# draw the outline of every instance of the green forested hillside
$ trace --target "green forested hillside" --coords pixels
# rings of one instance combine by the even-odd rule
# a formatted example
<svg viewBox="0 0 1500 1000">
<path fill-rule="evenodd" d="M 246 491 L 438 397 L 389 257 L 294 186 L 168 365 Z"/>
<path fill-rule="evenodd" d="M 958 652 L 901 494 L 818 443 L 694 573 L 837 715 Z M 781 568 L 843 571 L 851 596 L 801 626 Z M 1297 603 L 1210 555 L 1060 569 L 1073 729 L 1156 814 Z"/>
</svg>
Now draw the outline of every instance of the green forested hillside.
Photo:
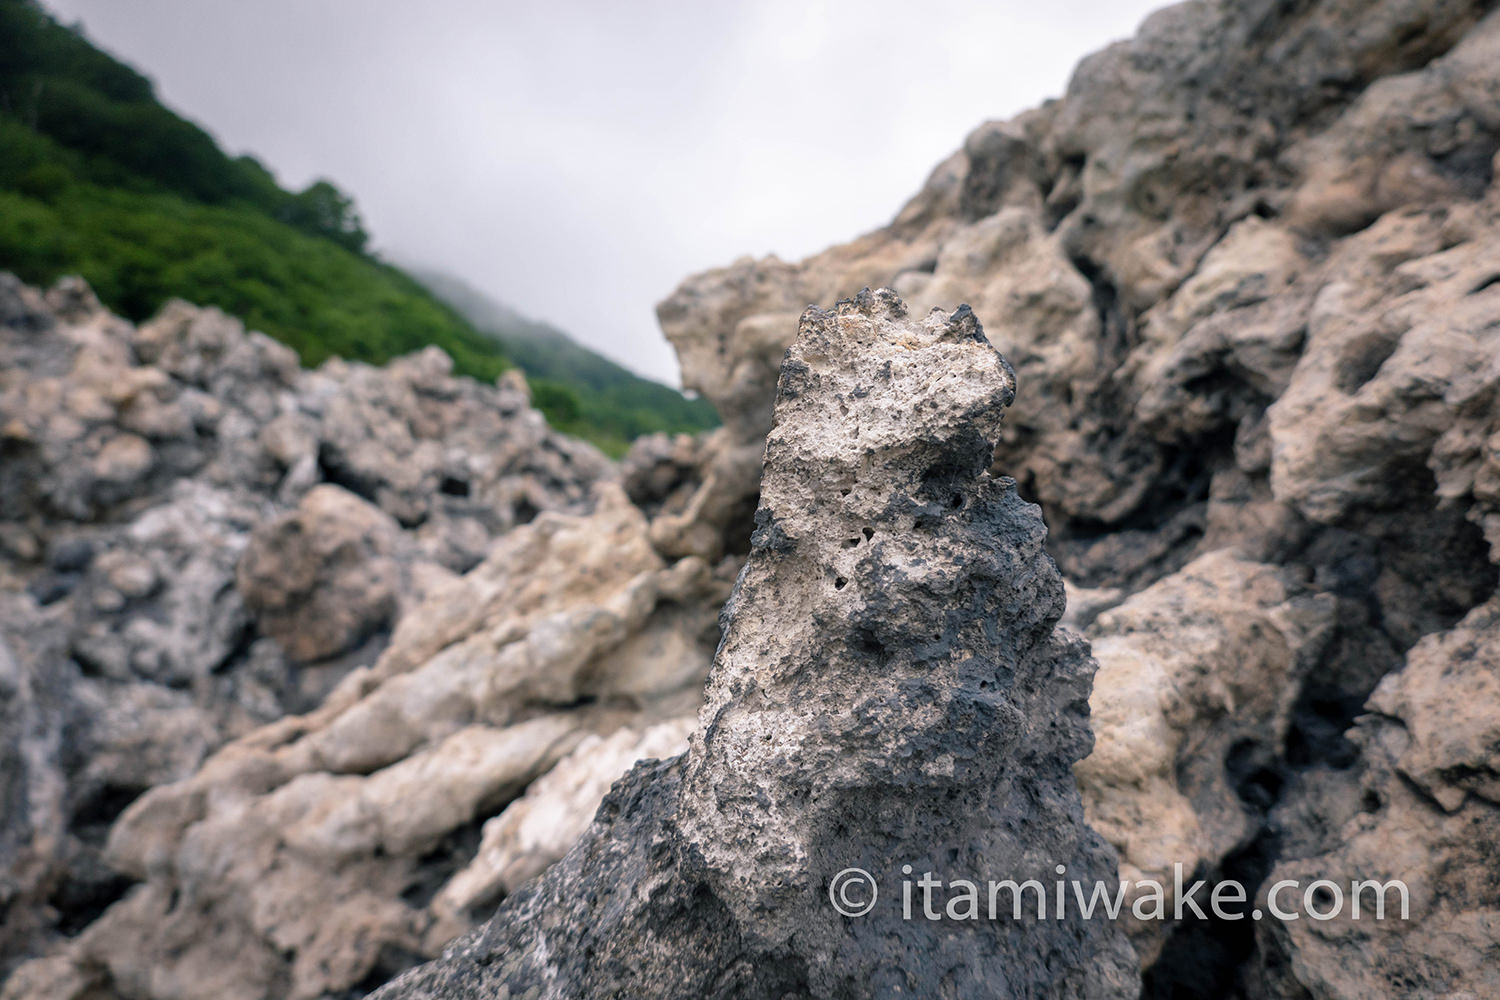
<svg viewBox="0 0 1500 1000">
<path fill-rule="evenodd" d="M 560 411 L 572 405 L 555 394 L 561 391 L 575 394 L 577 409 L 570 422 L 576 426 L 612 428 L 619 439 L 608 443 L 610 450 L 617 450 L 635 436 L 657 430 L 696 432 L 718 425 L 718 415 L 708 400 L 685 397 L 681 392 L 642 377 L 588 349 L 550 325 L 526 318 L 455 277 L 415 268 L 410 272 L 438 297 L 468 319 L 477 329 L 498 339 L 507 357 L 526 373 L 536 400 Z"/>
<path fill-rule="evenodd" d="M 219 306 L 295 347 L 308 364 L 335 354 L 376 363 L 434 342 L 449 351 L 461 372 L 490 379 L 506 366 L 498 347 L 402 273 L 364 254 L 366 236 L 352 202 L 326 181 L 297 194 L 282 190 L 267 170 L 249 157 L 231 158 L 204 132 L 157 103 L 150 81 L 58 24 L 30 0 L 0 0 L 0 266 L 34 283 L 46 283 L 65 273 L 81 273 L 110 307 L 135 320 L 146 318 L 172 296 Z"/>
<path fill-rule="evenodd" d="M 63 274 L 80 273 L 110 308 L 136 321 L 148 318 L 171 296 L 220 307 L 294 347 L 308 365 L 334 355 L 377 363 L 434 343 L 451 354 L 458 372 L 489 380 L 509 366 L 503 346 L 407 275 L 366 252 L 367 234 L 352 201 L 326 180 L 297 193 L 283 190 L 268 170 L 251 157 L 228 157 L 209 134 L 158 103 L 150 80 L 92 46 L 80 33 L 57 23 L 32 0 L 0 0 L 0 266 L 35 284 L 48 284 Z M 583 402 L 580 391 L 594 383 L 556 370 L 536 391 L 536 402 L 553 423 L 618 453 L 628 440 L 645 430 L 685 428 L 678 404 L 687 402 L 671 389 L 641 406 Z"/>
</svg>

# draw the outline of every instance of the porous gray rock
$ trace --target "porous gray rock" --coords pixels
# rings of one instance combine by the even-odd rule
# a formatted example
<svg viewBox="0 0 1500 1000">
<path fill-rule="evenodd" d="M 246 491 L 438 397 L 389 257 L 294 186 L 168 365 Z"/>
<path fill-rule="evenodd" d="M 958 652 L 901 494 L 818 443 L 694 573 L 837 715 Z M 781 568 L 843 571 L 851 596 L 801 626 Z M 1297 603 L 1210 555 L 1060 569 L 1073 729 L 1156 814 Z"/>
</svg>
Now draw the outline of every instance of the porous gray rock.
<svg viewBox="0 0 1500 1000">
<path fill-rule="evenodd" d="M 588 511 L 594 484 L 615 476 L 609 461 L 588 445 L 554 434 L 513 383 L 491 386 L 453 377 L 440 351 L 379 368 L 338 362 L 303 372 L 291 350 L 214 309 L 174 302 L 139 328 L 107 312 L 80 279 L 66 279 L 44 294 L 0 273 L 0 641 L 6 697 L 0 716 L 0 798 L 0 974 L 78 933 L 125 893 L 135 880 L 103 857 L 108 830 L 124 808 L 148 789 L 188 778 L 215 749 L 268 722 L 316 706 L 345 673 L 374 661 L 397 614 L 486 553 L 494 535 L 548 510 Z M 383 484 L 413 474 L 422 525 L 409 531 L 371 502 L 384 499 L 399 513 L 412 513 L 410 497 Z M 374 440 L 349 467 L 346 443 L 361 435 Z M 330 481 L 352 470 L 363 499 Z M 683 648 L 662 673 L 682 669 Z"/>
<path fill-rule="evenodd" d="M 1026 389 L 1002 427 L 994 464 L 1045 510 L 1052 552 L 1074 590 L 1088 599 L 1073 619 L 1101 640 L 1100 699 L 1114 691 L 1132 705 L 1098 701 L 1102 755 L 1079 771 L 1100 823 L 1132 873 L 1171 860 L 1197 864 L 1198 876 L 1262 885 L 1279 862 L 1343 823 L 1315 806 L 1359 801 L 1364 772 L 1387 767 L 1346 734 L 1372 693 L 1426 637 L 1447 632 L 1494 593 L 1500 564 L 1500 366 L 1500 182 L 1500 14 L 1491 3 L 1319 0 L 1296 4 L 1195 0 L 1153 13 L 1135 37 L 1083 60 L 1060 101 L 974 131 L 887 226 L 798 262 L 747 259 L 688 278 L 657 309 L 684 363 L 684 379 L 721 407 L 725 435 L 662 527 L 686 546 L 728 537 L 723 512 L 755 495 L 753 440 L 768 427 L 770 392 L 802 302 L 828 302 L 868 285 L 889 284 L 918 311 L 965 300 L 983 318 Z M 1300 983 L 1337 983 L 1342 952 L 1315 948 L 1311 932 L 1269 936 L 1240 921 L 1135 928 L 1150 989 L 1159 995 L 1283 996 L 1260 975 L 1264 962 L 1309 963 Z M 1484 744 L 1489 706 L 1454 716 L 1455 744 Z M 1455 893 L 1455 920 L 1490 921 L 1483 905 Z M 1289 623 L 1286 610 L 1317 601 L 1316 628 Z M 1414 819 L 1408 831 L 1442 853 L 1443 835 Z M 1427 941 L 1414 931 L 1405 951 L 1415 971 Z"/>
<path fill-rule="evenodd" d="M 140 331 L 106 315 L 76 281 L 44 293 L 0 279 L 0 611 L 16 697 L 0 703 L 0 851 L 6 963 L 104 914 L 6 995 L 49 999 L 115 988 L 162 953 L 181 962 L 144 994 L 190 991 L 194 968 L 215 971 L 202 989 L 356 989 L 437 951 L 529 867 L 559 850 L 518 816 L 566 810 L 569 830 L 620 759 L 603 750 L 693 711 L 715 636 L 712 619 L 752 535 L 776 385 L 804 308 L 889 284 L 918 312 L 966 300 L 989 326 L 1026 390 L 1000 427 L 994 463 L 1048 519 L 1048 546 L 1076 595 L 1070 620 L 1098 641 L 1097 752 L 1077 768 L 1087 807 L 1131 874 L 1175 860 L 1262 891 L 1276 871 L 1348 879 L 1350 866 L 1430 883 L 1425 921 L 1360 927 L 1213 921 L 1132 929 L 1151 995 L 1277 996 L 1493 993 L 1493 894 L 1469 892 L 1500 868 L 1492 838 L 1493 698 L 1483 674 L 1500 551 L 1500 156 L 1500 10 L 1470 0 L 1196 0 L 1152 15 L 1138 35 L 1083 62 L 1060 101 L 975 130 L 888 225 L 800 262 L 746 259 L 687 280 L 658 309 L 688 382 L 718 406 L 725 426 L 699 438 L 641 440 L 623 465 L 621 481 L 644 516 L 624 532 L 570 528 L 637 559 L 648 547 L 661 559 L 644 591 L 612 575 L 601 591 L 577 575 L 593 559 L 543 560 L 527 573 L 494 573 L 489 539 L 548 509 L 588 514 L 593 481 L 614 475 L 591 450 L 546 431 L 514 378 L 492 387 L 452 378 L 434 351 L 382 369 L 337 362 L 300 374 L 288 352 L 212 311 L 177 305 Z M 545 629 L 516 639 L 507 603 L 545 583 L 572 595 L 566 606 L 610 628 L 585 671 L 505 690 L 607 700 L 612 721 L 580 728 L 572 769 L 468 810 L 429 860 L 356 855 L 376 890 L 350 945 L 313 934 L 348 887 L 315 871 L 276 887 L 253 865 L 230 870 L 263 893 L 256 924 L 233 924 L 233 948 L 188 932 L 225 912 L 213 873 L 194 870 L 180 822 L 119 836 L 174 860 L 146 880 L 159 901 L 174 885 L 215 901 L 181 917 L 180 937 L 148 942 L 112 904 L 131 884 L 100 852 L 115 816 L 143 787 L 186 778 L 204 755 L 265 719 L 314 708 L 343 672 L 378 660 L 384 629 L 356 650 L 296 668 L 261 630 L 232 580 L 244 546 L 320 484 L 334 483 L 397 520 L 408 610 L 427 592 L 451 593 L 426 626 L 398 611 L 388 676 L 343 692 L 292 730 L 274 724 L 242 746 L 287 740 L 411 776 L 408 757 L 376 758 L 343 713 L 385 734 L 398 673 L 430 677 L 447 693 L 506 636 L 555 663 L 570 646 Z M 629 783 L 604 812 L 676 810 L 682 762 L 660 768 L 661 787 Z M 394 779 L 339 771 L 340 802 L 370 803 Z M 567 878 L 620 873 L 622 863 L 596 838 Z M 440 773 L 469 788 L 469 766 L 442 751 Z M 279 891 L 316 915 L 297 923 L 272 904 Z M 649 615 L 602 613 L 654 592 Z M 219 797 L 239 787 L 219 774 L 193 786 Z M 246 814 L 273 816 L 255 789 Z M 63 745 L 88 748 L 64 767 Z"/>
<path fill-rule="evenodd" d="M 296 510 L 256 530 L 236 569 L 236 586 L 262 631 L 279 642 L 294 660 L 311 663 L 349 650 L 394 618 L 402 588 L 396 554 L 401 538 L 400 526 L 389 515 L 340 487 L 322 483 L 304 495 Z"/>
<path fill-rule="evenodd" d="M 726 573 L 692 557 L 667 564 L 650 545 L 647 521 L 616 484 L 603 483 L 591 515 L 544 514 L 498 538 L 479 567 L 440 583 L 398 619 L 389 644 L 372 665 L 351 670 L 315 709 L 253 729 L 214 752 L 194 773 L 156 784 L 129 805 L 109 829 L 103 861 L 129 881 L 123 896 L 52 956 L 23 966 L 2 994 L 6 999 L 87 998 L 100 989 L 135 997 L 309 999 L 364 989 L 439 951 L 452 937 L 476 925 L 505 883 L 470 894 L 482 827 L 589 738 L 639 733 L 695 710 L 718 632 L 716 612 L 729 591 Z M 554 838 L 525 860 L 542 868 L 568 847 Z M 337 487 L 319 487 L 337 510 L 352 501 Z M 326 502 L 314 500 L 293 516 L 305 518 Z"/>
<path fill-rule="evenodd" d="M 904 919 L 897 890 L 905 866 L 951 878 L 1054 879 L 1055 865 L 1086 882 L 1115 880 L 1113 852 L 1086 826 L 1069 767 L 1090 748 L 1087 701 L 1093 666 L 1085 642 L 1052 631 L 1063 608 L 1061 577 L 1041 548 L 1046 534 L 1037 509 L 1019 499 L 1013 482 L 986 473 L 1003 410 L 1015 396 L 1015 378 L 967 309 L 914 319 L 896 295 L 884 289 L 805 315 L 782 369 L 751 553 L 728 605 L 700 724 L 684 757 L 638 766 L 612 790 L 590 830 L 563 861 L 506 901 L 490 924 L 377 994 L 387 1000 L 517 996 L 848 997 L 891 995 L 1134 997 L 1138 989 L 1136 962 L 1119 928 L 1107 921 L 1009 919 Z M 873 873 L 887 894 L 867 916 L 844 917 L 829 902 L 830 881 L 851 865 Z"/>
</svg>

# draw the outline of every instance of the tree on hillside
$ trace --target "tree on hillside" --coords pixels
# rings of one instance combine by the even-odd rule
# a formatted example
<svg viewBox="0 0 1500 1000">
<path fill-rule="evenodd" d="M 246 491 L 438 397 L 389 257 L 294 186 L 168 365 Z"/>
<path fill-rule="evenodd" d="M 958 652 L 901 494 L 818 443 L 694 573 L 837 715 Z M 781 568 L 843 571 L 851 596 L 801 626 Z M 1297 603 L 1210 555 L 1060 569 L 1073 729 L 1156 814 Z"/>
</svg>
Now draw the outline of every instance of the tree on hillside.
<svg viewBox="0 0 1500 1000">
<path fill-rule="evenodd" d="M 368 235 L 353 200 L 327 180 L 318 180 L 292 198 L 284 211 L 283 221 L 309 233 L 323 236 L 356 253 L 364 253 L 368 240 Z"/>
</svg>

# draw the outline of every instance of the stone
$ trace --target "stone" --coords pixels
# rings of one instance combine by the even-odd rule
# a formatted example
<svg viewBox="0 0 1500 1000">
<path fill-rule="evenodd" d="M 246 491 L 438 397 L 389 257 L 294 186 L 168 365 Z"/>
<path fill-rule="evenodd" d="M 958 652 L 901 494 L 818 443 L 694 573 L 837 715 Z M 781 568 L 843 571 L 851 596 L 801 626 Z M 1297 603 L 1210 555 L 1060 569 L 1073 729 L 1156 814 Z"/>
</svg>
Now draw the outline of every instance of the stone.
<svg viewBox="0 0 1500 1000">
<path fill-rule="evenodd" d="M 1114 880 L 1112 853 L 1085 824 L 1069 767 L 1089 750 L 1087 696 L 1093 665 L 1084 642 L 1051 631 L 1062 611 L 1063 582 L 1041 547 L 1045 534 L 1037 509 L 1017 498 L 1014 483 L 985 472 L 1016 379 L 967 309 L 913 320 L 896 294 L 884 289 L 805 315 L 782 369 L 752 551 L 730 599 L 700 721 L 685 756 L 635 767 L 610 793 L 591 828 L 562 862 L 506 900 L 489 924 L 376 994 L 384 998 L 635 995 L 664 997 L 934 995 L 1036 995 L 1066 982 L 1077 997 L 1134 997 L 1138 990 L 1136 961 L 1117 926 L 1078 919 L 963 923 L 904 920 L 895 898 L 861 918 L 842 917 L 829 903 L 829 883 L 845 866 L 862 866 L 894 890 L 904 864 L 981 877 L 1049 877 L 1059 863 L 1083 880 Z"/>
<path fill-rule="evenodd" d="M 551 432 L 540 413 L 530 407 L 529 393 L 509 379 L 491 387 L 450 376 L 452 362 L 442 351 L 432 347 L 379 369 L 331 359 L 308 377 L 307 399 L 302 409 L 316 428 L 316 461 L 324 480 L 344 487 L 379 507 L 415 534 L 426 557 L 461 573 L 481 561 L 490 537 L 526 522 L 545 509 L 587 510 L 590 483 L 616 475 L 610 462 L 589 444 Z"/>
<path fill-rule="evenodd" d="M 650 545 L 646 519 L 617 485 L 605 482 L 589 516 L 545 512 L 496 540 L 484 562 L 466 574 L 433 577 L 424 600 L 401 613 L 387 646 L 371 666 L 352 668 L 306 715 L 282 717 L 227 743 L 175 783 L 160 782 L 128 805 L 109 831 L 104 858 L 135 885 L 67 945 L 64 961 L 22 967 L 20 981 L 83 983 L 79 988 L 185 997 L 318 997 L 357 989 L 432 955 L 483 916 L 434 899 L 461 870 L 474 868 L 481 829 L 541 776 L 587 741 L 625 730 L 632 748 L 643 731 L 696 709 L 717 633 L 716 614 L 731 581 L 698 558 L 666 564 Z M 292 561 L 285 569 L 251 571 L 268 584 L 336 591 L 328 570 L 366 577 L 370 554 L 359 550 L 372 531 L 401 532 L 388 516 L 336 486 L 311 491 L 289 521 L 269 522 L 245 559 Z M 633 758 L 574 761 L 563 779 L 598 795 Z M 565 827 L 529 847 L 525 863 L 542 867 L 569 846 Z"/>
<path fill-rule="evenodd" d="M 1098 615 L 1086 631 L 1099 664 L 1092 698 L 1095 749 L 1075 767 L 1089 822 L 1120 852 L 1120 876 L 1137 886 L 1144 878 L 1171 888 L 1176 863 L 1188 871 L 1219 869 L 1227 857 L 1251 844 L 1272 798 L 1256 781 L 1265 781 L 1290 731 L 1295 700 L 1305 679 L 1324 654 L 1335 625 L 1336 598 L 1314 590 L 1277 567 L 1253 564 L 1223 549 L 1198 558 L 1183 569 Z M 1145 965 L 1157 959 L 1166 933 L 1161 921 L 1130 921 L 1131 936 Z"/>
<path fill-rule="evenodd" d="M 724 436 L 676 488 L 682 492 L 654 529 L 682 548 L 723 546 L 725 512 L 757 495 L 756 448 L 797 307 L 888 283 L 918 310 L 967 302 L 986 322 L 1026 388 L 1001 429 L 994 462 L 1047 515 L 1051 551 L 1079 599 L 1070 619 L 1099 640 L 1100 751 L 1157 730 L 1163 742 L 1079 766 L 1095 817 L 1131 867 L 1132 848 L 1199 861 L 1204 872 L 1264 882 L 1281 852 L 1336 824 L 1313 804 L 1359 802 L 1349 778 L 1367 753 L 1344 735 L 1374 691 L 1429 636 L 1447 632 L 1494 592 L 1500 550 L 1497 277 L 1500 15 L 1481 4 L 1320 1 L 1296 8 L 1190 2 L 1152 14 L 1135 37 L 1084 60 L 1062 99 L 1011 120 L 980 125 L 889 225 L 800 261 L 746 259 L 687 279 L 657 310 L 690 382 L 725 412 Z M 1193 995 L 1282 995 L 1258 983 L 1266 935 L 1218 924 L 1209 927 L 1133 928 L 1151 988 Z M 1289 684 L 1271 701 L 1238 691 L 1240 655 Z M 1255 641 L 1224 625 L 1211 640 L 1185 642 L 1180 631 L 1200 614 L 1263 626 Z M 1287 633 L 1284 608 L 1312 602 L 1319 612 Z M 1280 958 L 1295 965 L 1304 934 L 1277 937 Z M 1115 636 L 1097 631 L 1116 611 L 1133 624 Z M 1196 695 L 1180 701 L 1174 684 L 1190 675 Z M 1157 701 L 1165 691 L 1176 723 L 1166 725 Z M 1144 698 L 1129 711 L 1105 692 Z"/>
<path fill-rule="evenodd" d="M 1395 993 L 1441 997 L 1488 996 L 1500 989 L 1500 916 L 1495 905 L 1500 801 L 1494 780 L 1497 752 L 1494 691 L 1500 674 L 1500 604 L 1493 599 L 1471 612 L 1452 630 L 1428 635 L 1409 652 L 1404 668 L 1385 677 L 1351 735 L 1362 750 L 1360 769 L 1339 782 L 1353 794 L 1332 796 L 1310 787 L 1294 798 L 1310 799 L 1299 814 L 1282 817 L 1302 839 L 1270 872 L 1256 905 L 1267 906 L 1268 887 L 1283 879 L 1299 879 L 1299 888 L 1281 891 L 1278 902 L 1284 910 L 1303 910 L 1302 890 L 1318 878 L 1332 879 L 1345 903 L 1330 920 L 1265 921 L 1255 928 L 1262 956 L 1257 973 L 1262 996 L 1309 994 L 1340 999 Z M 1356 919 L 1351 908 L 1354 882 L 1374 881 L 1381 887 L 1361 889 L 1363 913 Z M 1309 836 L 1309 817 L 1318 820 L 1320 836 Z M 1313 901 L 1326 914 L 1334 900 Z M 1381 901 L 1386 919 L 1376 919 Z"/>
<path fill-rule="evenodd" d="M 65 279 L 45 294 L 0 274 L 0 410 L 4 472 L 0 477 L 0 685 L 8 688 L 0 722 L 0 898 L 0 979 L 25 960 L 61 948 L 114 905 L 123 905 L 135 882 L 104 857 L 109 828 L 142 792 L 188 779 L 217 749 L 278 718 L 315 708 L 345 675 L 374 663 L 397 616 L 482 557 L 494 531 L 552 509 L 588 510 L 593 484 L 615 473 L 594 449 L 554 434 L 518 391 L 450 377 L 439 360 L 416 365 L 421 392 L 403 372 L 340 364 L 304 373 L 290 350 L 217 311 L 175 302 L 139 329 L 105 311 L 80 279 Z M 325 419 L 343 405 L 388 425 L 455 437 L 442 462 L 480 472 L 474 501 L 432 488 L 449 501 L 415 532 L 328 479 L 337 466 L 319 464 L 328 438 L 344 433 Z M 663 699 L 687 698 L 709 655 L 697 650 L 717 608 L 688 598 L 691 586 L 725 589 L 710 567 L 688 567 L 672 578 L 690 607 L 654 618 L 637 646 L 676 651 L 677 658 L 634 670 L 636 689 L 680 685 Z M 62 980 L 92 990 L 98 969 L 81 971 L 59 950 L 38 996 L 58 996 Z M 220 961 L 205 984 L 236 978 L 237 966 Z M 467 427 L 461 442 L 446 428 Z M 18 971 L 6 984 L 32 981 Z"/>
<path fill-rule="evenodd" d="M 642 731 L 622 728 L 606 737 L 590 735 L 501 813 L 484 824 L 480 846 L 470 864 L 451 878 L 432 903 L 439 918 L 464 929 L 478 915 L 562 858 L 588 827 L 610 787 L 639 760 L 672 758 L 685 750 L 697 718 L 690 716 L 656 724 Z"/>
<path fill-rule="evenodd" d="M 351 650 L 376 630 L 388 625 L 396 611 L 401 584 L 396 557 L 402 531 L 393 518 L 337 485 L 319 484 L 303 497 L 296 510 L 254 532 L 236 568 L 236 586 L 262 632 L 278 641 L 294 661 L 312 662 Z"/>
<path fill-rule="evenodd" d="M 1200 0 L 1156 12 L 1135 36 L 1084 60 L 1058 101 L 975 129 L 888 224 L 801 261 L 745 258 L 684 280 L 657 310 L 689 384 L 720 409 L 725 426 L 699 437 L 642 439 L 617 470 L 591 449 L 548 430 L 516 377 L 489 386 L 460 378 L 431 350 L 381 369 L 337 360 L 303 373 L 288 352 L 220 314 L 179 304 L 138 328 L 106 313 L 78 281 L 43 292 L 0 274 L 0 643 L 0 805 L 1 964 L 7 1000 L 129 990 L 147 998 L 361 991 L 440 951 L 498 902 L 504 913 L 554 913 L 549 878 L 592 891 L 648 864 L 597 831 L 529 887 L 511 876 L 553 858 L 641 734 L 697 711 L 723 600 L 755 537 L 762 552 L 793 525 L 826 516 L 818 466 L 793 502 L 761 500 L 777 387 L 806 306 L 889 285 L 917 316 L 967 302 L 1014 367 L 1022 392 L 997 430 L 991 471 L 1040 508 L 1070 597 L 1066 622 L 1097 642 L 1096 750 L 1075 767 L 1086 810 L 1131 874 L 1192 860 L 1200 877 L 1242 880 L 1261 906 L 1274 877 L 1407 876 L 1424 920 L 1367 925 L 1217 921 L 1127 927 L 1148 996 L 1492 995 L 1493 746 L 1487 645 L 1500 556 L 1500 271 L 1500 11 L 1464 0 L 1317 0 L 1291 5 Z M 295 665 L 263 630 L 233 581 L 244 548 L 320 488 L 342 488 L 396 521 L 397 607 L 354 649 Z M 693 797 L 688 756 L 628 777 L 604 803 L 601 822 L 668 848 L 686 835 L 653 825 Z M 323 802 L 331 810 L 296 835 L 351 854 L 359 885 L 273 849 L 274 802 Z M 530 946 L 509 916 L 425 974 L 473 986 L 471 956 Z M 458 808 L 389 820 L 404 853 L 385 854 L 384 811 L 427 781 L 453 790 Z M 212 868 L 198 822 L 251 840 L 273 860 Z M 711 927 L 776 885 L 717 885 Z M 534 723 L 533 734 L 568 733 L 539 758 L 505 734 Z M 498 790 L 463 762 L 487 761 L 517 778 Z M 776 828 L 762 834 L 776 863 L 797 866 Z M 830 448 L 849 432 L 835 406 L 822 420 Z M 840 597 L 858 594 L 862 577 L 839 562 Z M 860 532 L 840 556 L 858 560 L 875 548 Z M 524 815 L 562 815 L 548 839 Z M 172 890 L 202 901 L 171 917 Z M 799 619 L 787 634 L 826 637 Z M 699 819 L 693 843 L 719 842 Z M 53 558 L 76 543 L 91 559 Z"/>
<path fill-rule="evenodd" d="M 1500 720 L 1493 711 L 1500 682 L 1500 603 L 1493 599 L 1468 614 L 1453 630 L 1425 636 L 1409 653 L 1403 670 L 1384 677 L 1369 701 L 1368 709 L 1384 718 L 1401 720 L 1408 741 L 1394 765 L 1447 812 L 1456 812 L 1471 795 L 1500 806 Z"/>
</svg>

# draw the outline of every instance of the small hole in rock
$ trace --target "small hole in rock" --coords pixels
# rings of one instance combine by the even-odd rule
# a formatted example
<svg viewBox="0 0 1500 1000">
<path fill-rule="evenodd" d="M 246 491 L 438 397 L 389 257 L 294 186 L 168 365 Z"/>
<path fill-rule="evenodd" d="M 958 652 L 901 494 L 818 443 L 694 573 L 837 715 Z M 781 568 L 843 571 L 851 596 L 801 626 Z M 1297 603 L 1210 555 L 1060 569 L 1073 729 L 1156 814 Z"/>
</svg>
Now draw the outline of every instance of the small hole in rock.
<svg viewBox="0 0 1500 1000">
<path fill-rule="evenodd" d="M 847 580 L 841 576 L 836 578 L 834 586 L 836 590 L 841 590 L 846 586 Z"/>
<path fill-rule="evenodd" d="M 527 524 L 536 518 L 541 510 L 525 498 L 521 498 L 513 505 L 513 514 L 516 526 Z"/>
</svg>

